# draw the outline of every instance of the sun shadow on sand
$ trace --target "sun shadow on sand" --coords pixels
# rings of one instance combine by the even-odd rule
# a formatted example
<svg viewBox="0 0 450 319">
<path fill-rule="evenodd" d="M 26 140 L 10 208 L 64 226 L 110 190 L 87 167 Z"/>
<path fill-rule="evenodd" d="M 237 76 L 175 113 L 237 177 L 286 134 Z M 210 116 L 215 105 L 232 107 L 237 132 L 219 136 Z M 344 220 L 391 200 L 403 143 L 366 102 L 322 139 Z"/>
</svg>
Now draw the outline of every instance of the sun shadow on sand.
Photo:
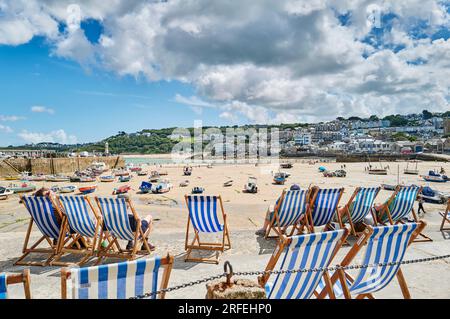
<svg viewBox="0 0 450 319">
<path fill-rule="evenodd" d="M 185 270 L 189 270 L 193 268 L 202 264 L 204 263 L 192 262 L 185 262 L 186 253 L 181 253 L 181 254 L 174 256 L 174 260 L 173 269 Z M 214 258 L 216 253 L 215 252 L 199 251 L 193 251 L 191 255 L 192 258 L 203 258 L 212 259 Z"/>
<path fill-rule="evenodd" d="M 17 260 L 17 258 L 12 258 L 4 261 L 0 261 L 0 272 L 16 273 L 20 273 L 25 269 L 30 269 L 30 273 L 33 275 L 41 275 L 49 273 L 54 271 L 60 267 L 45 266 L 47 267 L 25 266 L 15 266 L 14 264 Z M 40 262 L 41 261 L 45 259 L 41 259 L 37 258 L 31 259 L 31 258 L 27 260 Z"/>
</svg>

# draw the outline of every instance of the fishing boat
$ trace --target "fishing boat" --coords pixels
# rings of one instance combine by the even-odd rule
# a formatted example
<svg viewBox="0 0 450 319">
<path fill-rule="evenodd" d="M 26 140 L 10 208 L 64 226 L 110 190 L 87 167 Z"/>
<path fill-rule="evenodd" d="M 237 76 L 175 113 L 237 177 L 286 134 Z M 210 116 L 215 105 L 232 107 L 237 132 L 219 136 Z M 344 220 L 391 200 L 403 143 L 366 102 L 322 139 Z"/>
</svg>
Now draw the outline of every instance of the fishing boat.
<svg viewBox="0 0 450 319">
<path fill-rule="evenodd" d="M 23 193 L 32 192 L 36 190 L 36 187 L 37 186 L 26 183 L 24 183 L 20 185 L 15 184 L 11 184 L 8 188 L 15 193 Z"/>
<path fill-rule="evenodd" d="M 79 176 L 71 176 L 70 178 L 70 182 L 73 183 L 77 183 L 81 182 L 81 177 Z"/>
<path fill-rule="evenodd" d="M 152 184 L 144 181 L 145 182 L 142 182 L 140 187 L 139 188 L 141 193 L 144 194 L 150 193 L 152 188 Z"/>
<path fill-rule="evenodd" d="M 51 176 L 47 176 L 46 179 L 47 182 L 66 182 L 70 181 L 70 177 L 61 175 L 49 175 Z"/>
<path fill-rule="evenodd" d="M 387 169 L 382 167 L 381 162 L 380 163 L 380 167 L 378 168 L 372 167 L 369 156 L 368 157 L 369 166 L 365 168 L 369 175 L 386 175 L 388 174 Z"/>
<path fill-rule="evenodd" d="M 429 171 L 428 175 L 421 176 L 425 181 L 430 182 L 444 183 L 448 181 L 448 177 L 445 175 L 440 174 L 435 172 L 436 171 Z"/>
<path fill-rule="evenodd" d="M 71 186 L 67 186 L 59 187 L 59 193 L 63 193 L 64 194 L 69 193 L 73 193 L 78 188 L 75 186 L 69 185 Z"/>
<path fill-rule="evenodd" d="M 160 194 L 169 192 L 172 188 L 172 184 L 167 180 L 162 180 L 164 181 L 160 181 L 157 185 L 152 188 L 152 192 L 155 194 Z"/>
<path fill-rule="evenodd" d="M 124 194 L 128 193 L 131 189 L 132 188 L 128 185 L 124 185 L 126 186 L 122 186 L 118 188 L 116 188 L 114 189 L 112 194 L 115 195 Z"/>
<path fill-rule="evenodd" d="M 131 173 L 127 170 L 121 169 L 114 171 L 114 175 L 117 177 L 124 176 L 129 176 L 130 174 Z"/>
<path fill-rule="evenodd" d="M 257 183 L 257 179 L 254 177 L 249 177 L 248 181 L 244 186 L 244 191 L 248 193 L 257 193 L 258 191 Z"/>
<path fill-rule="evenodd" d="M 142 170 L 136 173 L 138 174 L 136 175 L 141 176 L 147 176 L 148 174 L 148 172 L 143 170 Z"/>
<path fill-rule="evenodd" d="M 381 184 L 381 187 L 385 190 L 391 191 L 395 191 L 396 187 L 396 185 L 386 184 Z"/>
<path fill-rule="evenodd" d="M 273 178 L 274 184 L 280 185 L 284 185 L 286 181 L 286 178 L 284 174 L 280 173 L 276 173 Z"/>
<path fill-rule="evenodd" d="M 323 166 L 320 166 L 318 169 L 319 173 L 323 173 L 324 172 L 328 170 Z"/>
<path fill-rule="evenodd" d="M 293 164 L 288 162 L 284 163 L 282 163 L 280 164 L 280 168 L 285 169 L 291 169 L 293 166 Z"/>
<path fill-rule="evenodd" d="M 202 194 L 205 190 L 204 188 L 200 187 L 194 187 L 191 192 L 193 194 Z"/>
<path fill-rule="evenodd" d="M 0 200 L 4 200 L 7 199 L 10 195 L 14 194 L 14 192 L 8 188 L 2 187 L 0 187 Z"/>
<path fill-rule="evenodd" d="M 155 171 L 152 171 L 151 174 L 150 178 L 149 176 L 149 181 L 152 182 L 158 182 L 160 178 L 160 176 L 159 172 Z"/>
<path fill-rule="evenodd" d="M 228 180 L 230 181 L 226 181 L 223 185 L 225 187 L 231 187 L 233 184 L 233 180 Z"/>
<path fill-rule="evenodd" d="M 142 168 L 138 166 L 130 168 L 130 171 L 133 172 L 137 173 L 142 171 Z"/>
<path fill-rule="evenodd" d="M 186 181 L 182 181 L 179 185 L 181 187 L 187 187 L 190 183 L 190 181 L 188 180 L 184 180 Z"/>
<path fill-rule="evenodd" d="M 192 167 L 188 166 L 187 166 L 183 168 L 183 172 L 184 176 L 191 176 L 192 174 Z"/>
<path fill-rule="evenodd" d="M 120 176 L 119 178 L 119 182 L 130 182 L 131 180 L 131 176 L 129 175 L 127 176 Z"/>
<path fill-rule="evenodd" d="M 28 178 L 28 181 L 39 182 L 45 181 L 46 180 L 46 176 L 44 175 L 33 175 Z"/>
<path fill-rule="evenodd" d="M 89 177 L 85 176 L 86 177 L 81 177 L 79 182 L 82 183 L 89 183 L 96 182 L 97 180 L 97 179 L 93 177 Z"/>
<path fill-rule="evenodd" d="M 21 179 L 21 176 L 17 175 L 9 175 L 5 177 L 4 176 L 4 180 L 9 181 L 16 181 Z"/>
<path fill-rule="evenodd" d="M 291 191 L 297 191 L 301 190 L 301 187 L 297 184 L 293 184 L 290 188 Z"/>
<path fill-rule="evenodd" d="M 415 163 L 415 167 L 414 168 L 410 168 L 409 166 L 410 162 L 407 163 L 407 166 L 405 170 L 404 168 L 404 174 L 411 175 L 417 175 L 419 174 L 418 165 L 418 161 L 411 161 L 411 163 Z"/>
<path fill-rule="evenodd" d="M 108 171 L 109 167 L 103 162 L 93 162 L 88 169 L 92 171 L 94 174 L 98 176 L 102 174 L 107 171 Z"/>
<path fill-rule="evenodd" d="M 445 196 L 445 194 L 436 190 L 434 190 L 428 186 L 422 188 L 422 192 L 417 196 L 423 200 L 428 203 L 443 204 L 448 200 L 448 196 Z"/>
<path fill-rule="evenodd" d="M 84 195 L 90 194 L 95 192 L 97 188 L 97 185 L 90 185 L 92 186 L 81 187 L 79 188 L 79 192 Z"/>
<path fill-rule="evenodd" d="M 100 177 L 100 181 L 106 183 L 113 182 L 115 181 L 115 177 L 111 175 L 107 176 L 102 176 Z"/>
</svg>

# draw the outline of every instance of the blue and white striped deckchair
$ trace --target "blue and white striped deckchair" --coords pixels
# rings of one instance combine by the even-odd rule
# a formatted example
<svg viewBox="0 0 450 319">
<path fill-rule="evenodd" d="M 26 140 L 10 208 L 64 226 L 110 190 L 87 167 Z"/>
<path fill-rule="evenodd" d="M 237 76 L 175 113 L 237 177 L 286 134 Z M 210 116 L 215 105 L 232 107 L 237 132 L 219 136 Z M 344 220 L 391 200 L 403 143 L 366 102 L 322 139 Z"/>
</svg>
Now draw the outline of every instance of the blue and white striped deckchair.
<svg viewBox="0 0 450 319">
<path fill-rule="evenodd" d="M 88 258 L 94 255 L 98 238 L 100 236 L 101 224 L 101 219 L 97 214 L 97 213 L 87 197 L 83 196 L 60 196 L 58 199 L 68 220 L 68 222 L 72 230 L 76 232 L 76 241 L 81 240 L 85 243 L 86 249 L 69 249 L 63 248 L 63 251 L 82 254 L 86 256 L 77 264 L 79 265 L 83 264 Z"/>
<path fill-rule="evenodd" d="M 31 299 L 30 282 L 30 273 L 29 269 L 25 269 L 22 273 L 18 274 L 10 275 L 5 274 L 7 273 L 0 273 L 0 300 L 8 299 L 8 285 L 15 284 L 20 284 L 20 283 L 24 285 L 25 299 Z"/>
<path fill-rule="evenodd" d="M 278 200 L 272 215 L 271 216 L 271 223 L 269 227 L 266 232 L 266 238 L 268 238 L 270 233 L 272 229 L 276 232 L 278 236 L 285 233 L 287 228 L 291 226 L 296 226 L 306 211 L 309 190 L 291 190 L 287 191 L 284 191 L 282 195 L 279 200 Z"/>
<path fill-rule="evenodd" d="M 398 192 L 394 193 L 392 198 L 385 204 L 378 217 L 379 221 L 383 224 L 390 222 L 391 224 L 396 223 L 407 217 L 412 212 L 414 216 L 414 210 L 413 206 L 421 189 L 420 187 L 416 186 L 410 186 L 406 187 L 401 187 Z"/>
<path fill-rule="evenodd" d="M 8 299 L 7 279 L 7 275 L 4 273 L 0 273 L 0 299 Z"/>
<path fill-rule="evenodd" d="M 213 260 L 210 258 L 190 258 L 192 250 L 198 250 L 223 251 L 231 248 L 229 233 L 227 222 L 227 217 L 224 211 L 221 196 L 186 195 L 185 198 L 189 213 L 186 235 L 185 248 L 187 252 L 185 261 L 211 262 L 218 263 L 218 256 Z M 222 233 L 222 239 L 221 243 L 212 243 L 200 242 L 200 233 L 213 234 Z M 194 231 L 194 240 L 189 244 L 189 233 L 191 223 Z M 223 221 L 222 224 L 219 220 L 219 208 L 220 208 Z"/>
<path fill-rule="evenodd" d="M 450 198 L 447 203 L 447 207 L 445 212 L 440 212 L 440 214 L 443 218 L 440 229 L 442 231 L 446 231 L 450 230 L 450 228 L 446 227 L 445 226 L 446 223 L 449 223 L 450 225 Z"/>
<path fill-rule="evenodd" d="M 276 249 L 269 262 L 266 271 L 272 271 L 280 261 L 280 265 L 276 270 L 297 270 L 328 267 L 345 240 L 348 234 L 347 228 L 333 231 L 295 236 L 287 238 L 283 236 L 283 240 Z M 326 271 L 320 271 L 316 272 L 305 272 L 281 273 L 277 275 L 273 283 L 268 283 L 269 275 L 265 275 L 259 278 L 260 284 L 266 286 L 266 294 L 268 299 L 309 299 L 315 294 L 316 288 L 325 272 Z"/>
<path fill-rule="evenodd" d="M 415 223 L 401 224 L 377 227 L 372 228 L 369 225 L 363 236 L 353 247 L 340 265 L 344 267 L 348 266 L 361 251 L 363 254 L 363 260 L 357 264 L 365 265 L 384 264 L 383 266 L 369 267 L 360 269 L 354 279 L 347 273 L 341 270 L 331 275 L 331 281 L 334 285 L 334 293 L 336 297 L 340 297 L 351 298 L 352 295 L 358 298 L 373 298 L 372 294 L 381 290 L 390 284 L 390 283 L 396 275 L 404 297 L 409 299 L 410 295 L 405 280 L 401 271 L 399 263 L 403 261 L 408 247 L 420 233 L 425 226 L 425 222 Z M 323 282 L 319 285 L 319 289 L 323 288 L 325 284 Z M 320 296 L 324 297 L 327 293 L 321 291 Z M 386 265 L 390 263 L 398 263 L 391 265 Z"/>
<path fill-rule="evenodd" d="M 311 232 L 314 232 L 314 227 L 328 226 L 337 212 L 338 205 L 344 191 L 344 188 L 338 189 L 319 189 L 313 197 L 312 202 L 308 210 L 308 216 L 307 220 L 308 226 Z"/>
<path fill-rule="evenodd" d="M 144 234 L 141 227 L 141 220 L 134 209 L 130 200 L 126 198 L 95 197 L 103 218 L 104 231 L 102 231 L 102 238 L 107 239 L 109 243 L 108 247 L 99 251 L 99 263 L 103 257 L 113 257 L 130 259 L 134 259 L 137 254 L 148 254 L 152 253 L 146 240 L 151 230 L 151 226 Z M 125 250 L 121 248 L 118 240 L 134 241 L 132 250 Z M 130 223 L 130 216 L 133 216 L 136 223 L 136 231 L 134 231 Z M 138 250 L 139 245 L 144 245 L 145 250 Z M 118 252 L 113 249 L 117 248 Z"/>
<path fill-rule="evenodd" d="M 55 205 L 50 197 L 22 196 L 21 201 L 25 206 L 31 217 L 23 248 L 23 255 L 16 261 L 15 265 L 24 265 L 45 266 L 60 252 L 62 243 L 65 239 L 66 235 L 60 237 L 60 233 L 64 232 L 65 226 L 62 215 L 58 207 Z M 23 261 L 28 255 L 34 253 L 41 253 L 48 254 L 49 258 L 45 261 L 41 262 L 25 262 Z M 30 247 L 28 246 L 33 224 L 35 224 L 42 234 L 42 237 Z M 46 242 L 49 247 L 47 248 L 37 248 L 42 242 Z"/>
<path fill-rule="evenodd" d="M 363 222 L 364 218 L 369 214 L 373 206 L 373 204 L 381 188 L 380 187 L 368 188 L 357 188 L 347 204 L 344 208 L 344 214 L 340 216 L 341 220 L 341 227 L 345 227 L 343 224 L 348 222 L 351 226 L 352 234 L 356 236 L 357 234 L 354 225 L 358 223 Z"/>
<path fill-rule="evenodd" d="M 83 268 L 65 269 L 61 270 L 62 284 L 62 298 L 67 299 L 70 290 L 72 299 L 127 299 L 148 294 L 155 293 L 162 289 L 166 289 L 168 284 L 173 263 L 173 257 L 168 256 L 162 259 L 159 257 L 148 259 L 142 259 L 119 263 Z M 157 299 L 158 295 L 154 294 L 150 299 Z M 165 268 L 161 277 L 160 272 L 161 268 Z M 159 298 L 163 299 L 166 296 L 162 293 Z"/>
</svg>

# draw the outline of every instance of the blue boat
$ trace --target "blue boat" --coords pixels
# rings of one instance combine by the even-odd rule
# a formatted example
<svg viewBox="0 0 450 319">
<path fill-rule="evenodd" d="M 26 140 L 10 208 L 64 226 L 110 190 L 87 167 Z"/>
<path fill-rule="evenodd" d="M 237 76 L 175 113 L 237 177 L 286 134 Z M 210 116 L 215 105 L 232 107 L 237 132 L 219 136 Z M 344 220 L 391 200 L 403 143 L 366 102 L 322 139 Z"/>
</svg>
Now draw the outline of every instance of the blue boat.
<svg viewBox="0 0 450 319">
<path fill-rule="evenodd" d="M 146 194 L 150 192 L 151 192 L 152 186 L 152 184 L 148 182 L 146 182 L 144 181 L 139 188 L 141 192 L 141 193 Z"/>
</svg>

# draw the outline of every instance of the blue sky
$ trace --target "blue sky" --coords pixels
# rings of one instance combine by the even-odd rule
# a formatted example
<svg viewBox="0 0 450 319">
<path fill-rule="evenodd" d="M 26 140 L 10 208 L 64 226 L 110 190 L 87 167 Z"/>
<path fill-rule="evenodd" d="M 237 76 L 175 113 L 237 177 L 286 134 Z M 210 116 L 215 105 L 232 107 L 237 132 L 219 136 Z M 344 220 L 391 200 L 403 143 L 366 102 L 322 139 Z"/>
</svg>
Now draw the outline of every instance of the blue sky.
<svg viewBox="0 0 450 319">
<path fill-rule="evenodd" d="M 351 0 L 268 0 L 212 3 L 206 0 L 139 1 L 119 0 L 107 3 L 102 0 L 83 1 L 63 0 L 0 0 L 0 145 L 19 145 L 29 142 L 88 142 L 97 141 L 121 131 L 133 132 L 148 128 L 192 127 L 195 120 L 202 120 L 204 125 L 231 125 L 249 123 L 283 123 L 328 121 L 339 117 L 417 113 L 425 109 L 436 112 L 444 112 L 450 110 L 450 2 L 441 0 L 408 0 L 359 2 Z"/>
<path fill-rule="evenodd" d="M 78 142 L 96 141 L 115 134 L 119 131 L 133 132 L 147 128 L 182 127 L 192 127 L 195 120 L 201 118 L 205 124 L 219 124 L 227 122 L 217 119 L 218 112 L 212 109 L 205 109 L 200 115 L 192 111 L 189 106 L 174 101 L 176 94 L 190 96 L 194 94 L 192 86 L 176 81 L 149 82 L 144 79 L 136 79 L 130 76 L 118 76 L 112 73 L 97 69 L 85 69 L 76 62 L 52 56 L 48 46 L 43 38 L 37 37 L 30 42 L 16 47 L 8 46 L 0 46 L 0 105 L 0 114 L 4 116 L 17 116 L 22 118 L 16 121 L 6 121 L 0 123 L 11 128 L 13 132 L 6 133 L 0 131 L 1 140 L 0 145 L 20 145 L 27 142 L 16 134 L 25 130 L 32 132 L 49 132 L 62 129 L 69 135 L 75 135 Z M 42 106 L 54 111 L 54 114 L 32 112 L 32 106 Z"/>
</svg>

